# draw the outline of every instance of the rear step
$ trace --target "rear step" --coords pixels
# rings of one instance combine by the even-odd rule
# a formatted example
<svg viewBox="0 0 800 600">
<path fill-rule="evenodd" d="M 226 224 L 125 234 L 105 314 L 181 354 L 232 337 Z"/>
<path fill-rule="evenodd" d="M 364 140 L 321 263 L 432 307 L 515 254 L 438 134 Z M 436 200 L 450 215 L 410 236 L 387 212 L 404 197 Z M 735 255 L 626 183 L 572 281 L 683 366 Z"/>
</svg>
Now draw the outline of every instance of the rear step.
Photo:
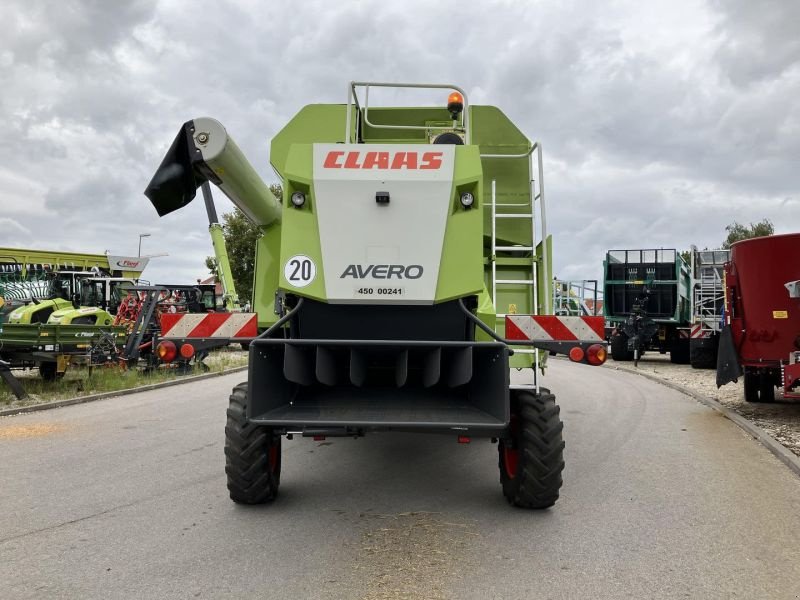
<svg viewBox="0 0 800 600">
<path fill-rule="evenodd" d="M 509 421 L 508 392 L 509 383 L 508 350 L 504 344 L 492 342 L 258 339 L 251 342 L 248 417 L 251 422 L 274 427 L 310 431 L 360 429 L 371 430 L 468 431 L 472 433 L 496 433 L 506 428 Z"/>
</svg>

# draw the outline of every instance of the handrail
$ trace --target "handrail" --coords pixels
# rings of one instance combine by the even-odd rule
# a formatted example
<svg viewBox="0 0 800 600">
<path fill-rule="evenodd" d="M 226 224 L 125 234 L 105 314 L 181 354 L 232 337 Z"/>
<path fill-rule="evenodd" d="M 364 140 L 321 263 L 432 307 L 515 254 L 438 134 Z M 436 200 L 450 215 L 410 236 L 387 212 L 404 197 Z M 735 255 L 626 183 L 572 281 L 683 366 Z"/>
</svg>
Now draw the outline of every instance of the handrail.
<svg viewBox="0 0 800 600">
<path fill-rule="evenodd" d="M 526 158 L 530 156 L 537 148 L 539 146 L 538 142 L 534 142 L 526 153 L 518 154 L 480 154 L 480 158 L 488 158 L 492 159 L 499 158 Z"/>
<path fill-rule="evenodd" d="M 365 87 L 364 123 L 375 129 L 435 130 L 443 130 L 460 129 L 464 131 L 467 145 L 471 143 L 471 136 L 469 126 L 468 96 L 464 90 L 458 86 L 450 84 L 395 83 L 381 82 L 361 82 L 351 81 L 348 87 L 348 96 L 346 122 L 345 143 L 352 143 L 351 128 L 351 107 L 354 102 L 359 113 L 361 108 L 358 102 L 357 87 Z M 369 87 L 402 88 L 427 89 L 442 89 L 458 91 L 462 95 L 464 102 L 464 107 L 461 114 L 461 127 L 455 125 L 451 127 L 439 126 L 423 126 L 374 124 L 368 120 L 369 101 Z"/>
</svg>

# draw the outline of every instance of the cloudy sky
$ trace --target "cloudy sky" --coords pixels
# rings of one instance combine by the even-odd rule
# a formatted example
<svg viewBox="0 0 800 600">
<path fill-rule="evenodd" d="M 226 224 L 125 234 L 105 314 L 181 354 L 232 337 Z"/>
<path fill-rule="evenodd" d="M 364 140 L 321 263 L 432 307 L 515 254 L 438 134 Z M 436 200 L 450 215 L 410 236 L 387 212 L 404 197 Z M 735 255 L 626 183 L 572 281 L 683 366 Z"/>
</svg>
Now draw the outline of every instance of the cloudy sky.
<svg viewBox="0 0 800 600">
<path fill-rule="evenodd" d="M 347 80 L 449 82 L 466 88 L 472 102 L 499 105 L 530 138 L 543 142 L 549 227 L 555 241 L 555 274 L 564 279 L 600 278 L 603 255 L 608 248 L 718 246 L 728 223 L 772 219 L 778 233 L 800 231 L 800 8 L 798 0 L 544 1 L 365 1 L 83 0 L 3 0 L 0 11 L 3 27 L 0 54 L 0 245 L 135 254 L 140 232 L 153 234 L 143 241 L 143 254 L 170 253 L 153 261 L 145 275 L 158 282 L 189 282 L 205 274 L 204 257 L 212 252 L 202 202 L 159 220 L 142 192 L 182 122 L 197 116 L 212 116 L 223 122 L 267 182 L 276 180 L 269 166 L 269 140 L 304 103 L 344 101 Z M 231 204 L 217 192 L 218 208 L 229 211 Z"/>
</svg>

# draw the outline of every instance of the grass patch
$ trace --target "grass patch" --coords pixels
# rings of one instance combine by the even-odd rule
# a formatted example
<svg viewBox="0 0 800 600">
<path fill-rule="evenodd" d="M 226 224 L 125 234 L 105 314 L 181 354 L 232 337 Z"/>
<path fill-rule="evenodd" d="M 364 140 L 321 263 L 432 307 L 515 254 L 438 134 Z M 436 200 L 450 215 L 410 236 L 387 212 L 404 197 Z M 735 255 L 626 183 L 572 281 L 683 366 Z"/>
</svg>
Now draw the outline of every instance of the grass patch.
<svg viewBox="0 0 800 600">
<path fill-rule="evenodd" d="M 13 408 L 85 396 L 98 393 L 120 391 L 209 372 L 217 373 L 247 365 L 248 355 L 245 351 L 230 349 L 221 349 L 210 354 L 204 362 L 208 369 L 196 368 L 187 373 L 181 373 L 175 369 L 159 369 L 148 373 L 137 369 L 124 371 L 117 366 L 96 367 L 90 370 L 84 367 L 70 367 L 63 378 L 50 382 L 42 381 L 37 369 L 13 371 L 14 375 L 20 380 L 29 397 L 24 400 L 18 401 L 7 385 L 0 379 L 0 408 Z"/>
</svg>

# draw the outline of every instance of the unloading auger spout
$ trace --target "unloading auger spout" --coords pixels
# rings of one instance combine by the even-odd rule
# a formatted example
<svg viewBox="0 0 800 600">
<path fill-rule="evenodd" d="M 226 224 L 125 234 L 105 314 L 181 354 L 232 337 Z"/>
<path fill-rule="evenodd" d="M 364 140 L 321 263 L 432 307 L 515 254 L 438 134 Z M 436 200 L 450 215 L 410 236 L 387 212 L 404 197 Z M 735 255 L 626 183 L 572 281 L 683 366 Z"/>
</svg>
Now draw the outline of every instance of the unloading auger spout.
<svg viewBox="0 0 800 600">
<path fill-rule="evenodd" d="M 281 204 L 260 177 L 237 145 L 219 122 L 211 118 L 204 117 L 185 122 L 144 192 L 161 217 L 185 206 L 195 198 L 197 188 L 206 181 L 212 182 L 255 224 L 265 227 L 281 220 Z"/>
</svg>

